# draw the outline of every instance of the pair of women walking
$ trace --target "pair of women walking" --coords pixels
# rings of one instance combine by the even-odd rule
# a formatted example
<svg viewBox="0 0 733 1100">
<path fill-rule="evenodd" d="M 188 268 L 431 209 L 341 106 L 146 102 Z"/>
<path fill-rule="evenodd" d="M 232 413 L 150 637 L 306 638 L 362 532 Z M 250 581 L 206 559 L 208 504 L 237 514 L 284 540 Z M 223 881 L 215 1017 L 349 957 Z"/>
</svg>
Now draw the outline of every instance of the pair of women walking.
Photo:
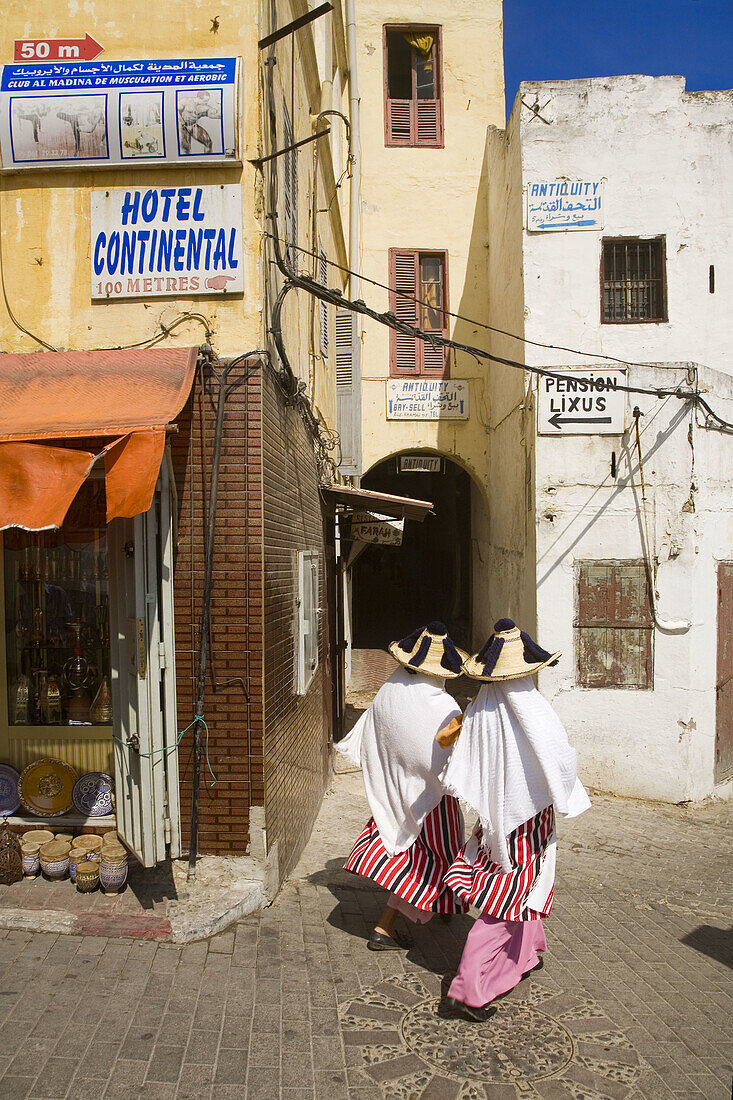
<svg viewBox="0 0 733 1100">
<path fill-rule="evenodd" d="M 362 769 L 371 815 L 348 858 L 345 869 L 367 877 L 390 891 L 386 906 L 367 944 L 371 950 L 398 950 L 410 945 L 394 927 L 399 913 L 414 923 L 426 923 L 436 914 L 462 913 L 472 906 L 481 911 L 468 936 L 458 970 L 440 1012 L 479 1022 L 495 1014 L 495 1001 L 541 965 L 546 943 L 542 922 L 552 908 L 555 867 L 555 812 L 573 817 L 589 807 L 589 799 L 577 776 L 577 759 L 558 716 L 534 686 L 531 676 L 561 656 L 544 651 L 509 619 L 501 619 L 483 648 L 471 658 L 455 646 L 442 623 L 433 622 L 388 647 L 400 666 L 381 688 L 370 707 L 336 749 Z M 483 683 L 464 715 L 445 689 L 445 681 L 463 674 Z M 477 824 L 467 843 L 459 799 L 477 814 Z"/>
</svg>

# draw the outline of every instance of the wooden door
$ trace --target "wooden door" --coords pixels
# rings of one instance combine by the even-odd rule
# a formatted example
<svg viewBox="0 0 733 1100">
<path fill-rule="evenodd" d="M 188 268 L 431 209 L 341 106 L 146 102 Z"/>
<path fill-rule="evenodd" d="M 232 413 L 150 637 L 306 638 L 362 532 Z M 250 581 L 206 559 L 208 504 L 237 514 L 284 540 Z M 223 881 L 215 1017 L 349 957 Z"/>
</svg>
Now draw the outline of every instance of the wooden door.
<svg viewBox="0 0 733 1100">
<path fill-rule="evenodd" d="M 721 562 L 718 567 L 718 591 L 716 709 L 715 782 L 720 783 L 733 776 L 733 562 Z"/>
</svg>

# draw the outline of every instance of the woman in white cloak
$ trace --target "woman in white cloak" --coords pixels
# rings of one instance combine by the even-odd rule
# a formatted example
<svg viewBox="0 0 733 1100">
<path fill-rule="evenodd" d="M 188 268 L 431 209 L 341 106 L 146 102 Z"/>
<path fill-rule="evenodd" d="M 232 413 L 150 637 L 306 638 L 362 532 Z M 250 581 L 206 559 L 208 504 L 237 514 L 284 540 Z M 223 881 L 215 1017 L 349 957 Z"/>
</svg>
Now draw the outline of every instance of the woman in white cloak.
<svg viewBox="0 0 733 1100">
<path fill-rule="evenodd" d="M 451 753 L 436 742 L 436 734 L 462 712 L 445 689 L 445 680 L 461 675 L 463 661 L 469 656 L 456 648 L 442 623 L 432 622 L 399 642 L 392 642 L 388 649 L 400 666 L 375 695 L 374 701 L 347 736 L 334 747 L 362 770 L 371 816 L 347 859 L 345 869 L 368 878 L 390 891 L 386 906 L 367 944 L 371 950 L 397 950 L 409 944 L 393 927 L 399 912 L 413 922 L 426 923 L 434 913 L 462 912 L 464 907 L 445 884 L 444 877 L 465 839 L 464 822 L 457 799 L 446 796 L 438 777 Z"/>
<path fill-rule="evenodd" d="M 531 674 L 557 662 L 561 653 L 548 654 L 509 619 L 501 619 L 483 649 L 464 664 L 464 673 L 484 683 L 467 709 L 443 777 L 445 787 L 479 815 L 474 833 L 449 868 L 445 881 L 461 901 L 481 911 L 467 939 L 459 967 L 442 1008 L 443 1013 L 475 1021 L 487 1020 L 496 1010 L 494 1002 L 543 964 L 540 953 L 547 949 L 541 918 L 549 916 L 553 900 L 555 863 L 555 812 L 574 817 L 591 805 L 577 774 L 577 756 L 556 713 L 535 687 Z M 438 743 L 452 740 L 443 733 Z"/>
</svg>

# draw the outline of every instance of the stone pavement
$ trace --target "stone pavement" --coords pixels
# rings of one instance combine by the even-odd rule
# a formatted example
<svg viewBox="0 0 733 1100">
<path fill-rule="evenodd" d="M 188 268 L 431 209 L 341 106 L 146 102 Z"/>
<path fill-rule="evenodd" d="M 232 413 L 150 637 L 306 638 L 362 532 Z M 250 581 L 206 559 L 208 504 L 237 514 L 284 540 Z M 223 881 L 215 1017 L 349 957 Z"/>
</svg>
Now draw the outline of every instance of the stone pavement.
<svg viewBox="0 0 733 1100">
<path fill-rule="evenodd" d="M 547 929 L 549 945 L 545 968 L 506 999 L 493 1019 L 483 1026 L 441 1019 L 435 1014 L 443 978 L 456 967 L 471 918 L 460 917 L 414 929 L 415 946 L 405 956 L 369 953 L 364 942 L 384 900 L 382 893 L 340 869 L 366 814 L 360 775 L 337 774 L 301 863 L 274 904 L 208 941 L 182 946 L 126 938 L 0 932 L 0 1099 L 153 1097 L 157 1100 L 332 1100 L 538 1100 L 730 1100 L 733 1047 L 731 965 L 731 804 L 711 804 L 694 810 L 596 796 L 591 813 L 561 826 L 557 898 Z"/>
</svg>

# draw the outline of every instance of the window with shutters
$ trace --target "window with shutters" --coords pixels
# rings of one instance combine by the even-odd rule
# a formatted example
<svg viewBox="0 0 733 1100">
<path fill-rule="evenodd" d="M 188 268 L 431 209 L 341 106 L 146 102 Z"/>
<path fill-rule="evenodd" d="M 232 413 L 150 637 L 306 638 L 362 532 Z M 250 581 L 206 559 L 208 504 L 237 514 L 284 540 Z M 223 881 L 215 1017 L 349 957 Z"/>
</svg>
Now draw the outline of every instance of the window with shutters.
<svg viewBox="0 0 733 1100">
<path fill-rule="evenodd" d="M 653 689 L 653 626 L 646 568 L 643 562 L 602 560 L 598 561 L 582 561 L 577 564 L 577 614 L 575 626 L 577 667 L 577 681 L 580 686 L 592 688 L 612 688 Z"/>
<path fill-rule="evenodd" d="M 282 156 L 283 168 L 283 205 L 285 249 L 286 258 L 291 266 L 297 269 L 298 211 L 298 195 L 297 150 L 292 149 Z M 294 143 L 294 133 L 291 119 L 286 105 L 283 100 L 283 147 L 288 147 Z"/>
<path fill-rule="evenodd" d="M 327 359 L 329 351 L 329 305 L 324 301 L 320 299 L 319 304 L 320 328 L 320 346 L 322 358 Z M 318 254 L 318 280 L 321 286 L 328 287 L 328 266 L 327 257 L 325 252 L 321 247 Z"/>
<path fill-rule="evenodd" d="M 385 141 L 387 146 L 420 147 L 443 147 L 442 67 L 440 26 L 391 26 L 384 26 Z"/>
<path fill-rule="evenodd" d="M 354 314 L 349 309 L 335 309 L 335 342 L 336 382 L 337 388 L 351 388 L 353 381 L 353 350 Z"/>
<path fill-rule="evenodd" d="M 633 238 L 602 239 L 602 323 L 628 323 L 661 322 L 667 321 L 665 237 L 649 239 Z"/>
<path fill-rule="evenodd" d="M 390 309 L 400 321 L 437 336 L 448 338 L 447 252 L 391 249 L 389 255 Z M 442 345 L 392 330 L 390 334 L 390 376 L 395 377 L 421 375 L 440 378 L 448 377 L 448 349 Z"/>
</svg>

